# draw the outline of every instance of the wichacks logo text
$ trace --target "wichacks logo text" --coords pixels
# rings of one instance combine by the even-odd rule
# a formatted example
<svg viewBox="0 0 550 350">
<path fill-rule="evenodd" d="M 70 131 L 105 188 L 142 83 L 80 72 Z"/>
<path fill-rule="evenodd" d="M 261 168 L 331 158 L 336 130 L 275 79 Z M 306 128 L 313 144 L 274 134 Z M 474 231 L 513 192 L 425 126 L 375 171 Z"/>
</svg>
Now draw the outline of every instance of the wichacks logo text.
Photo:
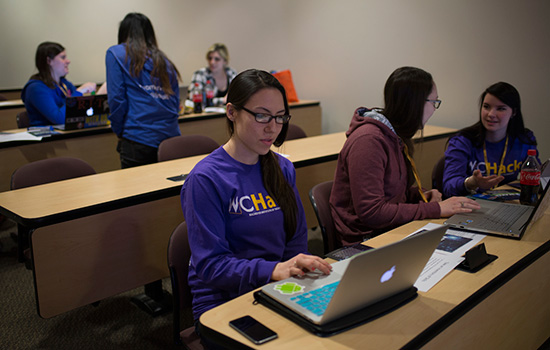
<svg viewBox="0 0 550 350">
<path fill-rule="evenodd" d="M 235 197 L 231 200 L 229 211 L 232 214 L 243 214 L 243 211 L 249 214 L 249 216 L 253 216 L 268 213 L 280 209 L 272 198 L 268 194 L 264 197 L 262 193 L 255 194 L 250 194 L 249 196 Z"/>
<path fill-rule="evenodd" d="M 481 171 L 486 174 L 488 170 L 492 174 L 496 174 L 497 172 L 503 175 L 507 174 L 511 174 L 521 169 L 522 162 L 520 161 L 514 160 L 513 163 L 509 163 L 508 165 L 503 165 L 499 166 L 496 162 L 494 163 L 489 162 L 487 165 L 485 162 L 470 161 L 469 164 L 471 172 L 477 169 Z"/>
</svg>

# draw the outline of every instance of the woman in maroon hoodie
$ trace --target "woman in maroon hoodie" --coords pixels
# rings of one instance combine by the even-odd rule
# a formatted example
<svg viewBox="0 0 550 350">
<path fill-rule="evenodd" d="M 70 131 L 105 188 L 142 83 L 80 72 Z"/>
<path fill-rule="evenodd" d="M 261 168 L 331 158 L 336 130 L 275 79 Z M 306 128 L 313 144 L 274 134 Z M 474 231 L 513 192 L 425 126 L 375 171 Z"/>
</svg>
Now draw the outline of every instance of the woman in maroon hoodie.
<svg viewBox="0 0 550 350">
<path fill-rule="evenodd" d="M 475 201 L 464 197 L 453 197 L 441 202 L 441 193 L 436 190 L 425 191 L 421 188 L 412 157 L 413 145 L 411 139 L 419 129 L 421 129 L 441 103 L 438 99 L 436 86 L 430 74 L 421 69 L 412 67 L 401 67 L 394 71 L 387 80 L 384 90 L 385 109 L 358 108 L 354 114 L 347 134 L 347 139 L 340 153 L 330 200 L 333 219 L 343 245 L 349 245 L 367 239 L 414 220 L 431 219 L 450 216 L 459 212 L 469 212 L 480 207 Z"/>
</svg>

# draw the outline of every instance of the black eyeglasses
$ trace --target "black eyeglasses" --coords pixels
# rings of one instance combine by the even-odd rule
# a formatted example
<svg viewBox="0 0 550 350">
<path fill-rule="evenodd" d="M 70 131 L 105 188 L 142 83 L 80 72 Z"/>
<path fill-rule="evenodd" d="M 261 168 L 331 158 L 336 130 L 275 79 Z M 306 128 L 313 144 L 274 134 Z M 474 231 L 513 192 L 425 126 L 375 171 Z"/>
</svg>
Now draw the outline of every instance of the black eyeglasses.
<svg viewBox="0 0 550 350">
<path fill-rule="evenodd" d="M 426 99 L 427 102 L 431 102 L 435 108 L 436 109 L 438 109 L 440 106 L 442 102 L 442 101 L 438 99 L 439 100 L 434 100 Z"/>
<path fill-rule="evenodd" d="M 282 115 L 274 116 L 262 113 L 256 113 L 247 109 L 248 108 L 242 107 L 241 108 L 255 117 L 256 122 L 262 123 L 265 124 L 269 123 L 273 118 L 277 124 L 284 124 L 288 123 L 291 118 L 291 115 Z"/>
</svg>

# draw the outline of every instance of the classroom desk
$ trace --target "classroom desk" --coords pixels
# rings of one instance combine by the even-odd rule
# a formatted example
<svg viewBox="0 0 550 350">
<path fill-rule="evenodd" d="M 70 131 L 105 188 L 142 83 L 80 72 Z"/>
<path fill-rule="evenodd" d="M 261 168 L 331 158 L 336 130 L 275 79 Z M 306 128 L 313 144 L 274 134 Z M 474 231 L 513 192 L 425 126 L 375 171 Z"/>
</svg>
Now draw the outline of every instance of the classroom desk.
<svg viewBox="0 0 550 350">
<path fill-rule="evenodd" d="M 0 192 L 9 190 L 9 185 L 12 173 L 18 168 L 27 163 L 43 159 L 64 156 L 76 157 L 88 162 L 98 173 L 120 169 L 120 162 L 119 155 L 116 151 L 117 138 L 112 132 L 110 127 L 99 127 L 82 130 L 68 131 L 59 131 L 59 135 L 54 135 L 37 142 L 12 142 L 0 143 L 0 158 L 2 162 L 0 169 Z M 228 137 L 225 113 L 203 113 L 198 115 L 194 114 L 184 115 L 179 118 L 180 131 L 183 135 L 200 134 L 210 136 L 220 144 L 224 144 Z M 308 136 L 320 135 L 322 131 L 322 113 L 319 101 L 302 100 L 296 103 L 291 103 L 292 123 L 302 127 Z M 25 131 L 23 128 L 3 131 L 11 133 Z M 15 124 L 15 113 L 12 118 Z"/>
<path fill-rule="evenodd" d="M 550 223 L 550 209 L 530 228 L 521 241 L 488 236 L 482 240 L 489 254 L 496 254 L 499 258 L 475 274 L 454 270 L 428 292 L 419 292 L 418 297 L 388 314 L 345 332 L 325 338 L 315 336 L 273 311 L 261 305 L 253 305 L 254 298 L 251 292 L 204 313 L 200 319 L 201 333 L 214 341 L 236 348 L 256 347 L 229 326 L 228 321 L 249 314 L 279 334 L 279 338 L 262 345 L 260 349 L 417 349 L 537 349 L 550 335 L 550 232 L 546 229 Z M 368 245 L 378 247 L 402 238 L 426 224 L 428 220 L 412 222 L 368 241 Z M 434 220 L 430 222 L 441 223 L 445 220 Z"/>
<path fill-rule="evenodd" d="M 6 109 L 10 109 L 24 107 L 24 104 L 22 100 L 20 99 L 13 99 L 15 100 L 10 100 L 0 101 L 0 110 Z"/>
<path fill-rule="evenodd" d="M 38 312 L 40 316 L 47 318 L 145 284 L 167 277 L 166 248 L 171 231 L 183 220 L 179 200 L 179 194 L 182 182 L 172 182 L 165 178 L 189 172 L 204 155 L 126 169 L 101 173 L 94 175 L 0 193 L 0 214 L 32 230 L 30 242 L 34 265 L 33 272 Z M 314 184 L 333 178 L 335 161 L 345 139 L 345 133 L 337 133 L 287 141 L 279 151 L 289 156 L 297 170 L 297 183 L 306 213 L 306 219 L 309 227 L 316 226 L 316 220 L 307 193 Z M 433 127 L 434 134 L 449 129 Z"/>
<path fill-rule="evenodd" d="M 40 316 L 47 318 L 145 284 L 167 277 L 166 249 L 171 232 L 183 219 L 179 199 L 179 194 L 182 182 L 170 182 L 167 177 L 189 172 L 203 156 L 197 156 L 115 171 L 0 193 L 0 213 L 13 220 L 33 230 L 30 240 L 37 307 Z M 305 167 L 336 153 L 332 139 L 342 139 L 342 134 L 317 136 L 286 142 L 286 150 L 297 167 Z M 311 154 L 309 148 L 318 150 Z"/>
<path fill-rule="evenodd" d="M 0 101 L 0 130 L 7 130 L 17 128 L 16 115 L 20 112 L 25 110 L 24 104 L 20 98 L 16 99 L 12 99 L 3 101 Z"/>
</svg>

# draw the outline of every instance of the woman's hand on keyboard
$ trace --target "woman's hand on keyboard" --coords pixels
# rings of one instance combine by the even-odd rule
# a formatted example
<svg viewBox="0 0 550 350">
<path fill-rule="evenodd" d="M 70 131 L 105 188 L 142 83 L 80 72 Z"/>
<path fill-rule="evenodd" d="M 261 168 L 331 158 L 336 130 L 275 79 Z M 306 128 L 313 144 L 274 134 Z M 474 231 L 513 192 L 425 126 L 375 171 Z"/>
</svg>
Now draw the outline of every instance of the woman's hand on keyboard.
<svg viewBox="0 0 550 350">
<path fill-rule="evenodd" d="M 318 256 L 303 254 L 299 254 L 291 259 L 284 262 L 281 262 L 276 265 L 272 273 L 271 278 L 274 281 L 285 279 L 294 276 L 302 276 L 306 273 L 318 270 L 324 274 L 330 274 L 332 268 L 330 264 Z"/>
</svg>

